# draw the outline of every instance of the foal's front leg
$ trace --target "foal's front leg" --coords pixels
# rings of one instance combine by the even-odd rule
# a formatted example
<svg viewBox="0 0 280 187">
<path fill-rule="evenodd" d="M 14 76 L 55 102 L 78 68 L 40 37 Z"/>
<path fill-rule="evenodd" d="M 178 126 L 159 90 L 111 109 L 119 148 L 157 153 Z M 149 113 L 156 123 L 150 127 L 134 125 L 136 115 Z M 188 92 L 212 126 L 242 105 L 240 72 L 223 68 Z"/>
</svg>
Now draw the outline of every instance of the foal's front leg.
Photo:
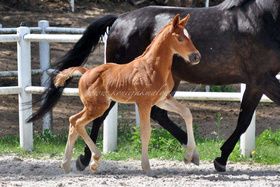
<svg viewBox="0 0 280 187">
<path fill-rule="evenodd" d="M 151 109 L 151 105 L 148 103 L 142 103 L 138 104 L 137 102 L 138 107 L 140 122 L 140 132 L 142 144 L 142 160 L 141 162 L 142 168 L 146 173 L 149 176 L 153 177 L 154 175 L 153 171 L 151 170 L 148 155 L 148 146 L 151 134 L 150 115 Z"/>
<path fill-rule="evenodd" d="M 187 127 L 188 143 L 186 146 L 187 150 L 188 150 L 184 158 L 184 161 L 187 163 L 192 162 L 197 165 L 199 165 L 199 155 L 197 150 L 195 141 L 194 137 L 192 121 L 192 115 L 189 109 L 183 106 L 176 100 L 170 95 L 168 95 L 166 100 L 163 102 L 156 105 L 157 106 L 161 108 L 172 112 L 179 113 L 184 119 Z"/>
</svg>

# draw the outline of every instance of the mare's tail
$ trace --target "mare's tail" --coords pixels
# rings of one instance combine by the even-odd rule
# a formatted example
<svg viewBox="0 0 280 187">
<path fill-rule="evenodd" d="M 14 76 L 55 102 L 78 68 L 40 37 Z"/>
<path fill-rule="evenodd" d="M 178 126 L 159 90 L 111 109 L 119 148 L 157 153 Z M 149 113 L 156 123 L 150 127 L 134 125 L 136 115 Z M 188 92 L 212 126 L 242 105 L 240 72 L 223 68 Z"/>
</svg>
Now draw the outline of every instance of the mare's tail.
<svg viewBox="0 0 280 187">
<path fill-rule="evenodd" d="M 76 75 L 80 75 L 85 73 L 87 70 L 86 68 L 80 67 L 73 67 L 66 69 L 61 72 L 60 72 L 55 76 L 54 80 L 54 84 L 56 88 L 63 87 L 64 87 L 67 80 L 72 77 Z"/>
<path fill-rule="evenodd" d="M 103 36 L 106 32 L 107 27 L 111 27 L 117 18 L 117 16 L 113 15 L 108 15 L 95 21 L 91 24 L 88 27 L 85 31 L 82 37 L 74 46 L 57 64 L 58 65 L 55 72 L 64 70 L 70 67 L 82 65 L 90 54 L 97 46 L 101 36 Z M 55 106 L 62 94 L 63 89 L 70 83 L 71 79 L 68 79 L 63 87 L 55 87 L 53 80 L 55 74 L 51 76 L 48 88 L 46 90 L 43 94 L 44 96 L 42 99 L 43 103 L 39 109 L 33 114 L 28 118 L 27 122 L 31 122 L 41 118 L 42 117 Z"/>
</svg>

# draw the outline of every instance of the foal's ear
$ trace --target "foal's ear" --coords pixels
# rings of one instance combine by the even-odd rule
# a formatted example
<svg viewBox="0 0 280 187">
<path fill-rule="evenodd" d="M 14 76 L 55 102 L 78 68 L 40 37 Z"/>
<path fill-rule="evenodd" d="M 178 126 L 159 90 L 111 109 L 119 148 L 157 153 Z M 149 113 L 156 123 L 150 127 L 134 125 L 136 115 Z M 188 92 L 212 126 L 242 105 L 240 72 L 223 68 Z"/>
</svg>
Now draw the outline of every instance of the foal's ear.
<svg viewBox="0 0 280 187">
<path fill-rule="evenodd" d="M 177 14 L 173 19 L 172 24 L 173 28 L 177 27 L 178 23 L 179 25 L 180 19 L 179 14 Z"/>
<path fill-rule="evenodd" d="M 190 17 L 189 13 L 185 18 L 181 20 L 179 24 L 185 26 L 187 23 Z"/>
</svg>

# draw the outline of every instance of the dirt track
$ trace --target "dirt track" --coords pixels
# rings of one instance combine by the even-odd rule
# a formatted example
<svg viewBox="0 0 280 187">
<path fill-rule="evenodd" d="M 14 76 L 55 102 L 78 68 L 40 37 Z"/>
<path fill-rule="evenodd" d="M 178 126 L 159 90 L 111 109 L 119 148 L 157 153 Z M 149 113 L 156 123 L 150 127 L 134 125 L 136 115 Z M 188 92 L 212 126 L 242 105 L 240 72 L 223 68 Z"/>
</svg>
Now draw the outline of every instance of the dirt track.
<svg viewBox="0 0 280 187">
<path fill-rule="evenodd" d="M 147 177 L 141 169 L 140 162 L 131 160 L 127 161 L 102 161 L 100 166 L 95 174 L 90 173 L 88 168 L 82 172 L 77 171 L 74 165 L 74 160 L 72 163 L 72 172 L 66 175 L 60 167 L 61 160 L 52 160 L 20 159 L 17 157 L 5 156 L 0 158 L 0 186 L 56 186 L 143 186 L 186 186 L 190 185 L 195 186 L 280 186 L 280 173 L 279 166 L 267 166 L 251 165 L 239 163 L 229 163 L 227 173 L 219 173 L 214 171 L 213 164 L 209 162 L 202 162 L 201 166 L 190 165 L 186 165 L 182 162 L 177 161 L 155 160 L 151 159 L 151 166 L 157 175 L 156 178 Z"/>
</svg>

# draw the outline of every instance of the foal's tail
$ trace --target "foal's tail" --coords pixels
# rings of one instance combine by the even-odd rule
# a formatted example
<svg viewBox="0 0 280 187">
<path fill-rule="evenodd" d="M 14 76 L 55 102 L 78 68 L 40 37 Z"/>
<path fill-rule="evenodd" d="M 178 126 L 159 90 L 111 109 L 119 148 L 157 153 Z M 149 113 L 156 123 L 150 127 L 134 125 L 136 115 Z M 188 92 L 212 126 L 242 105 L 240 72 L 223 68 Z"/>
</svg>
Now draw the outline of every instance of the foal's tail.
<svg viewBox="0 0 280 187">
<path fill-rule="evenodd" d="M 55 72 L 62 71 L 70 67 L 82 65 L 90 54 L 97 46 L 101 36 L 103 36 L 106 32 L 107 27 L 111 27 L 115 21 L 118 17 L 115 15 L 108 15 L 95 21 L 87 27 L 82 37 L 74 46 L 57 64 L 58 65 Z M 44 115 L 53 108 L 58 101 L 62 94 L 63 89 L 71 82 L 71 78 L 66 81 L 64 87 L 55 87 L 53 80 L 55 74 L 53 74 L 49 81 L 49 86 L 43 94 L 43 103 L 39 109 L 33 114 L 28 118 L 27 122 L 31 122 L 41 118 Z"/>
<path fill-rule="evenodd" d="M 54 80 L 54 84 L 56 88 L 60 87 L 64 87 L 67 80 L 72 77 L 75 76 L 84 74 L 87 70 L 86 68 L 80 67 L 72 67 L 67 69 L 66 69 L 61 72 L 60 72 L 55 76 Z"/>
</svg>

